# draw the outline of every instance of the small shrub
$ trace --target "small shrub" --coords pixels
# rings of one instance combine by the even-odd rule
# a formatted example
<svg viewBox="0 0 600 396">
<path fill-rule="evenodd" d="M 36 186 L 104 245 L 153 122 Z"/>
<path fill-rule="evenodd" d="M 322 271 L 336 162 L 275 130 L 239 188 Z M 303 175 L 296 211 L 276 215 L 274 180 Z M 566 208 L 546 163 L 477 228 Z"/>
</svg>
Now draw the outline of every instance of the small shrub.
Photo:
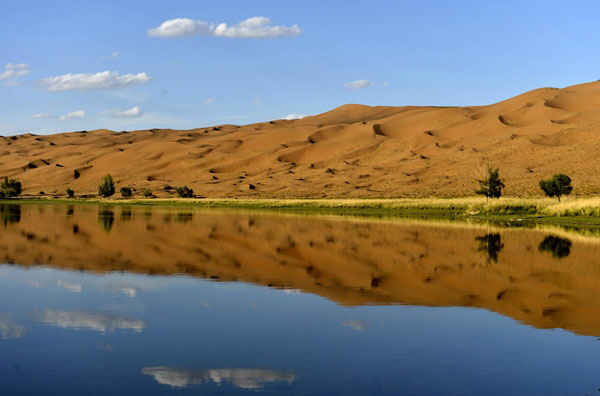
<svg viewBox="0 0 600 396">
<path fill-rule="evenodd" d="M 74 198 L 75 193 L 73 189 L 68 188 L 67 187 L 66 192 L 69 198 Z"/>
<path fill-rule="evenodd" d="M 556 196 L 559 202 L 561 195 L 569 195 L 572 191 L 571 180 L 569 176 L 562 174 L 555 174 L 551 179 L 545 180 L 540 180 L 539 185 L 542 190 L 546 196 L 551 197 Z"/>
<path fill-rule="evenodd" d="M 111 176 L 112 175 L 107 175 L 102 178 L 102 179 L 100 184 L 98 188 L 98 194 L 101 196 L 106 198 L 112 196 L 115 192 L 115 188 L 113 180 Z"/>
<path fill-rule="evenodd" d="M 120 190 L 121 196 L 124 198 L 128 198 L 132 196 L 132 189 L 128 187 L 122 187 Z"/>
<path fill-rule="evenodd" d="M 6 176 L 4 180 L 0 186 L 0 198 L 10 198 L 15 197 L 21 194 L 22 190 L 22 186 L 20 182 L 16 180 L 12 179 L 9 180 Z"/>
<path fill-rule="evenodd" d="M 147 190 L 144 190 L 142 194 L 144 198 L 149 198 L 153 196 L 152 192 L 150 190 L 146 189 Z"/>
<path fill-rule="evenodd" d="M 175 188 L 178 195 L 182 198 L 192 198 L 194 197 L 194 193 L 193 189 L 186 187 L 188 186 L 183 186 L 181 187 L 177 187 Z"/>
</svg>

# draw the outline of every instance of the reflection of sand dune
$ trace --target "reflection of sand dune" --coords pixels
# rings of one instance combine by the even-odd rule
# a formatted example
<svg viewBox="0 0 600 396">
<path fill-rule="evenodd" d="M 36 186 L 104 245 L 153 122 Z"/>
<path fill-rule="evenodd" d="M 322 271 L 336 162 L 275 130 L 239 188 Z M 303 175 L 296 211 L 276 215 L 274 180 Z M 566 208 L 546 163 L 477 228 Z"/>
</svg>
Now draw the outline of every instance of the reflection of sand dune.
<svg viewBox="0 0 600 396">
<path fill-rule="evenodd" d="M 78 311 L 72 312 L 56 310 L 45 310 L 35 316 L 35 319 L 40 322 L 67 329 L 84 330 L 92 330 L 104 333 L 109 332 L 113 332 L 117 329 L 133 330 L 140 333 L 146 326 L 145 321 L 130 318 L 114 314 L 98 312 L 88 312 Z"/>
<path fill-rule="evenodd" d="M 266 383 L 279 382 L 286 382 L 290 385 L 295 379 L 295 374 L 290 371 L 283 371 L 259 369 L 224 369 L 194 370 L 178 368 L 162 367 L 150 367 L 142 369 L 142 373 L 153 376 L 157 382 L 174 387 L 185 387 L 191 385 L 196 385 L 212 381 L 216 383 L 228 382 L 239 388 L 248 389 L 259 389 L 264 387 Z"/>
<path fill-rule="evenodd" d="M 24 265 L 49 265 L 61 268 L 102 272 L 121 271 L 149 274 L 184 274 L 222 281 L 242 281 L 279 288 L 314 293 L 346 305 L 379 304 L 403 304 L 445 306 L 469 306 L 485 308 L 541 328 L 559 327 L 585 334 L 600 335 L 600 318 L 596 314 L 600 301 L 600 243 L 574 238 L 568 243 L 539 230 L 498 229 L 491 233 L 479 226 L 445 226 L 432 223 L 389 223 L 257 214 L 224 214 L 186 209 L 186 222 L 178 221 L 177 211 L 113 208 L 115 223 L 108 234 L 97 221 L 98 207 L 84 205 L 73 207 L 23 205 L 21 221 L 8 225 L 0 235 L 0 262 Z M 131 214 L 125 217 L 121 216 L 126 209 Z"/>
<path fill-rule="evenodd" d="M 492 105 L 464 107 L 407 106 L 403 107 L 344 105 L 327 112 L 297 120 L 278 120 L 241 126 L 229 125 L 188 130 L 153 129 L 121 133 L 103 129 L 43 136 L 25 135 L 0 138 L 0 174 L 21 179 L 26 194 L 65 195 L 67 186 L 79 194 L 96 194 L 99 179 L 108 172 L 123 186 L 135 187 L 137 195 L 147 188 L 160 197 L 174 196 L 173 186 L 188 185 L 199 195 L 210 197 L 374 197 L 447 195 L 452 196 L 472 194 L 482 156 L 499 165 L 506 182 L 508 194 L 539 194 L 538 181 L 556 172 L 558 162 L 561 171 L 570 175 L 579 194 L 596 194 L 600 163 L 597 159 L 600 146 L 597 132 L 600 124 L 600 81 L 560 89 L 548 88 L 534 90 Z"/>
<path fill-rule="evenodd" d="M 24 337 L 26 331 L 26 328 L 14 322 L 12 318 L 8 316 L 4 316 L 0 315 L 0 338 L 5 339 L 19 339 Z"/>
</svg>

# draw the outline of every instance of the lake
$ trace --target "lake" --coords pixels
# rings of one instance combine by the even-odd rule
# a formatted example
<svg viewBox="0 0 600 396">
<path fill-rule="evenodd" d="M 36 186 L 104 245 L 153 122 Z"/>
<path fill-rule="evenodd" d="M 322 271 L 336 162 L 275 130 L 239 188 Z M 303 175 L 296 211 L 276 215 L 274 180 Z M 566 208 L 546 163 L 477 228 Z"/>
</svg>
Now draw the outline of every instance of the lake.
<svg viewBox="0 0 600 396">
<path fill-rule="evenodd" d="M 0 395 L 58 394 L 63 395 L 269 394 L 304 395 L 578 395 L 600 394 L 600 242 L 599 230 L 525 225 L 516 227 L 426 219 L 336 217 L 191 208 L 32 204 L 1 204 L 0 213 Z"/>
</svg>

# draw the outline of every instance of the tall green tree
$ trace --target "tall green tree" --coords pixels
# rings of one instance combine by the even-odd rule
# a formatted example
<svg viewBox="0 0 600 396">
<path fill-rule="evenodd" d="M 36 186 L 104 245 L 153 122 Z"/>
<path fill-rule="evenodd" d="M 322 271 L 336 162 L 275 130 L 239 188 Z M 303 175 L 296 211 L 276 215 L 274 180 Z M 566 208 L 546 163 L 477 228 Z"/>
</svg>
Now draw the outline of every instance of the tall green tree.
<svg viewBox="0 0 600 396">
<path fill-rule="evenodd" d="M 484 195 L 486 198 L 486 202 L 490 198 L 499 198 L 502 194 L 502 190 L 505 186 L 503 181 L 499 175 L 499 169 L 488 166 L 486 169 L 486 178 L 477 181 L 480 188 L 476 190 L 476 194 L 480 195 Z"/>
<path fill-rule="evenodd" d="M 114 195 L 115 191 L 115 186 L 112 178 L 110 174 L 109 174 L 105 176 L 104 176 L 101 181 L 98 188 L 98 194 L 101 196 L 106 198 L 111 196 Z"/>
<path fill-rule="evenodd" d="M 546 196 L 551 197 L 556 196 L 560 203 L 560 197 L 564 195 L 568 195 L 572 192 L 571 179 L 569 176 L 562 174 L 555 174 L 551 179 L 545 180 L 540 180 L 539 186 Z"/>
</svg>

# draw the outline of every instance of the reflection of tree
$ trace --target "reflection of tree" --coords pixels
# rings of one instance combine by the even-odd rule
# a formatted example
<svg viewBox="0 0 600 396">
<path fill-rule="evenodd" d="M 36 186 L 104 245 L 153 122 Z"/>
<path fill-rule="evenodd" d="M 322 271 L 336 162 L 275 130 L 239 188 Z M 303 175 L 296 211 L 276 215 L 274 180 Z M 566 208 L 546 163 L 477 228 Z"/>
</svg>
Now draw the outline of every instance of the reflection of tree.
<svg viewBox="0 0 600 396">
<path fill-rule="evenodd" d="M 20 221 L 21 215 L 21 209 L 20 205 L 12 204 L 0 204 L 0 218 L 5 228 L 8 224 L 17 223 Z"/>
<path fill-rule="evenodd" d="M 501 241 L 501 237 L 499 233 L 488 233 L 484 236 L 476 237 L 475 241 L 480 242 L 477 250 L 486 253 L 488 263 L 493 260 L 494 262 L 498 262 L 498 254 L 504 246 Z"/>
<path fill-rule="evenodd" d="M 572 243 L 569 239 L 563 238 L 556 236 L 548 235 L 540 244 L 537 249 L 541 252 L 548 252 L 552 254 L 552 256 L 558 259 L 563 258 L 569 256 Z"/>
<path fill-rule="evenodd" d="M 193 219 L 193 213 L 185 212 L 179 212 L 181 213 L 177 213 L 176 220 L 179 223 L 187 223 L 192 221 Z"/>
<path fill-rule="evenodd" d="M 113 211 L 110 208 L 106 207 L 101 207 L 98 213 L 98 220 L 100 224 L 104 229 L 106 232 L 110 232 L 112 228 L 114 221 L 115 216 Z"/>
<path fill-rule="evenodd" d="M 127 206 L 123 207 L 122 206 L 121 212 L 121 216 L 120 214 L 121 221 L 127 221 L 131 220 L 132 216 L 131 208 Z"/>
</svg>

